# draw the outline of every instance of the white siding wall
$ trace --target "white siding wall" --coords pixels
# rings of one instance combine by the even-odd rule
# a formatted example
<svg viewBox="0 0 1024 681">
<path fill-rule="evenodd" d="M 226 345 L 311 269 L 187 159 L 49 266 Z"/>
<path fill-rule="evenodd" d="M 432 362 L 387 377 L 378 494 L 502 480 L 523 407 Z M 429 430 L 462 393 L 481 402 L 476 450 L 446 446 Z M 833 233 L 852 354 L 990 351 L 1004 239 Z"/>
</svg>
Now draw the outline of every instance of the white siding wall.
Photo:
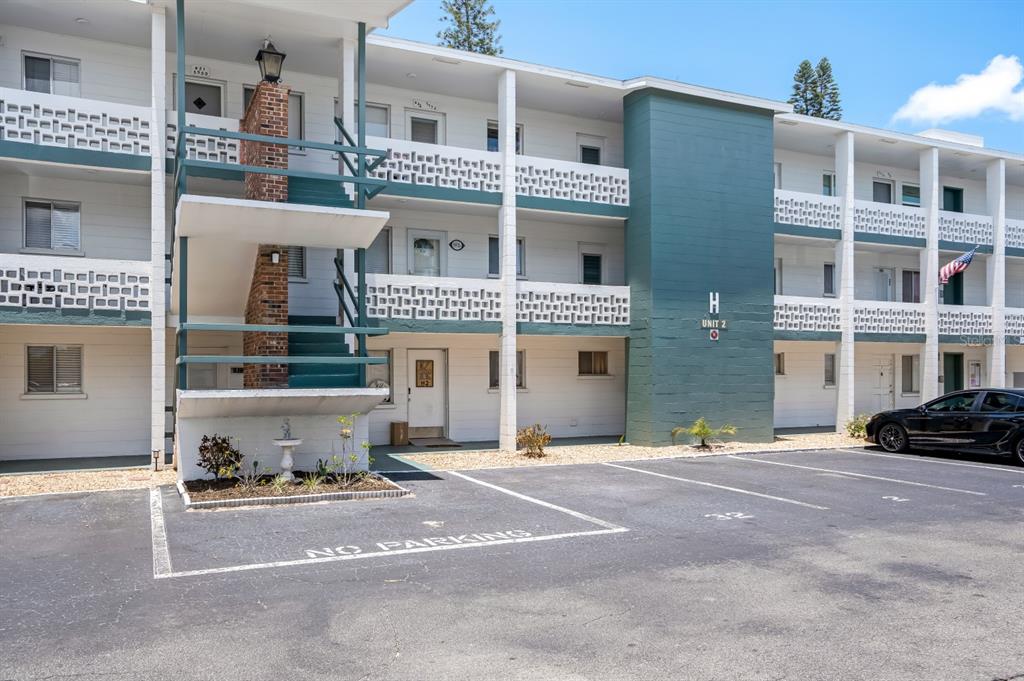
<svg viewBox="0 0 1024 681">
<path fill-rule="evenodd" d="M 855 352 L 855 410 L 857 414 L 871 414 L 884 409 L 913 407 L 921 402 L 920 395 L 915 393 L 904 393 L 901 378 L 902 355 L 920 355 L 922 348 L 920 344 L 898 343 L 858 343 Z"/>
<path fill-rule="evenodd" d="M 835 424 L 837 389 L 833 386 L 824 386 L 824 355 L 829 354 L 838 354 L 836 342 L 776 341 L 774 345 L 774 353 L 784 353 L 785 375 L 775 377 L 774 424 L 778 428 L 822 426 L 831 426 Z"/>
<path fill-rule="evenodd" d="M 885 252 L 874 250 L 857 249 L 855 256 L 855 298 L 859 300 L 877 300 L 882 299 L 876 292 L 876 270 L 880 268 L 894 269 L 893 300 L 902 302 L 902 271 L 907 270 L 921 271 L 919 250 L 894 247 L 890 250 Z M 984 265 L 981 270 L 984 276 Z M 984 289 L 984 278 L 981 285 Z"/>
<path fill-rule="evenodd" d="M 22 459 L 133 455 L 150 455 L 149 403 L 150 348 L 148 328 L 135 328 L 6 325 L 0 328 L 0 460 Z M 30 344 L 79 344 L 83 346 L 83 388 L 86 398 L 25 398 L 26 347 Z"/>
<path fill-rule="evenodd" d="M 1006 387 L 1018 387 L 1014 385 L 1014 373 L 1020 373 L 1024 374 L 1024 346 L 1018 345 L 1008 345 L 1006 347 Z"/>
<path fill-rule="evenodd" d="M 1024 307 L 1024 259 L 1007 257 L 1006 262 L 1005 293 L 1005 305 L 1008 307 L 1014 307 L 1019 308 Z"/>
<path fill-rule="evenodd" d="M 149 49 L 58 34 L 42 32 L 18 26 L 0 25 L 0 34 L 4 39 L 0 45 L 0 87 L 21 89 L 23 85 L 23 52 L 36 52 L 80 60 L 81 97 L 85 98 L 133 105 L 150 106 L 150 60 Z"/>
<path fill-rule="evenodd" d="M 1006 217 L 1009 219 L 1024 220 L 1024 187 L 1007 186 L 1006 191 Z"/>
<path fill-rule="evenodd" d="M 822 297 L 824 292 L 824 266 L 825 262 L 836 263 L 835 248 L 823 245 L 824 242 L 810 240 L 798 242 L 776 239 L 775 244 L 775 259 L 782 258 L 782 290 L 778 293 L 782 295 Z M 835 278 L 835 291 L 838 292 L 839 282 L 839 273 L 836 269 Z"/>
<path fill-rule="evenodd" d="M 150 260 L 150 201 L 148 184 L 143 186 L 20 175 L 0 175 L 0 252 L 17 253 L 23 246 L 23 198 L 32 198 L 73 201 L 81 203 L 81 244 L 85 256 L 94 258 Z"/>
<path fill-rule="evenodd" d="M 516 347 L 525 352 L 526 386 L 518 395 L 518 423 L 520 427 L 537 422 L 547 426 L 552 436 L 563 437 L 598 435 L 617 435 L 623 432 L 625 420 L 625 365 L 624 340 L 620 338 L 519 336 Z M 472 334 L 392 334 L 371 340 L 371 349 L 392 349 L 394 405 L 381 405 L 370 415 L 370 441 L 374 444 L 388 444 L 390 422 L 407 420 L 406 396 L 408 383 L 406 353 L 408 349 L 446 348 L 448 352 L 448 405 L 449 437 L 458 441 L 496 440 L 498 433 L 499 393 L 489 388 L 488 352 L 499 348 L 497 337 Z M 577 375 L 577 354 L 579 350 L 608 350 L 611 376 L 607 378 L 582 378 Z"/>
<path fill-rule="evenodd" d="M 317 248 L 306 248 L 306 279 L 302 281 L 293 280 L 289 282 L 289 315 L 300 315 L 336 316 L 338 312 L 339 301 L 333 285 L 336 275 L 334 260 L 337 251 L 333 249 Z M 351 282 L 354 288 L 356 282 Z"/>
<path fill-rule="evenodd" d="M 822 174 L 827 171 L 834 172 L 834 158 L 830 156 L 819 156 L 790 151 L 776 148 L 775 153 L 775 162 L 782 164 L 782 176 L 781 189 L 816 194 L 822 194 Z"/>
</svg>

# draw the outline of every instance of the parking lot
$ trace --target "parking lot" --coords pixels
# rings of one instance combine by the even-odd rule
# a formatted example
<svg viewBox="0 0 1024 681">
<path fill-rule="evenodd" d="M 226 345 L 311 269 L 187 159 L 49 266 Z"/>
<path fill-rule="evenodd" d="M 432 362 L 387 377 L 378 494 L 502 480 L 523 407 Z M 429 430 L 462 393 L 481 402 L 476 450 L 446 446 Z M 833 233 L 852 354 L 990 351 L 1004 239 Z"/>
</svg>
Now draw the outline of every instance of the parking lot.
<svg viewBox="0 0 1024 681">
<path fill-rule="evenodd" d="M 855 449 L 395 475 L 414 495 L 403 499 L 185 512 L 174 489 L 0 500 L 0 595 L 5 604 L 0 625 L 0 679 L 31 679 L 75 674 L 77 678 L 392 678 L 997 679 L 1024 678 L 1024 568 L 1024 470 L 998 460 L 945 458 Z"/>
</svg>

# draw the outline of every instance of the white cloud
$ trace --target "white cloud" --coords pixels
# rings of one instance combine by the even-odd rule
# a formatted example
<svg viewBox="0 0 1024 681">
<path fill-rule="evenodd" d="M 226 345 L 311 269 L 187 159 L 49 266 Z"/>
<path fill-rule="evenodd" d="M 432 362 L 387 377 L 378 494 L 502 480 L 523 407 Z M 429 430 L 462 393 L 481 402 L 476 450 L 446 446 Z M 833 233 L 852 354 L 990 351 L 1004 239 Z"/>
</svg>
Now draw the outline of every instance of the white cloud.
<svg viewBox="0 0 1024 681">
<path fill-rule="evenodd" d="M 932 83 L 915 91 L 901 108 L 893 115 L 893 121 L 906 120 L 914 122 L 943 123 L 956 120 L 973 118 L 987 112 L 1000 112 L 1006 114 L 1012 121 L 1024 120 L 1024 69 L 1018 56 L 996 55 L 979 74 L 961 74 L 953 84 L 943 85 Z"/>
</svg>

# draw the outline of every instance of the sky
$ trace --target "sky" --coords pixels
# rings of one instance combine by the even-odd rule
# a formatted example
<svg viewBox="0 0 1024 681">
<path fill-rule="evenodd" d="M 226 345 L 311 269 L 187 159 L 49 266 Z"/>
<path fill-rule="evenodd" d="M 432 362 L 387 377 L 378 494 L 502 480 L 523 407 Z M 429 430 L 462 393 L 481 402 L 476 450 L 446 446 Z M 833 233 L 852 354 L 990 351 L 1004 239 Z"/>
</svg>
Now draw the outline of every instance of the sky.
<svg viewBox="0 0 1024 681">
<path fill-rule="evenodd" d="M 801 60 L 828 57 L 841 93 L 844 121 L 912 133 L 935 127 L 983 136 L 988 147 L 1024 154 L 1024 2 L 1007 0 L 862 2 L 794 2 L 639 0 L 492 0 L 505 57 L 620 79 L 647 75 L 784 101 L 790 96 L 793 73 Z M 442 13 L 439 0 L 417 0 L 393 19 L 386 35 L 436 44 Z"/>
</svg>

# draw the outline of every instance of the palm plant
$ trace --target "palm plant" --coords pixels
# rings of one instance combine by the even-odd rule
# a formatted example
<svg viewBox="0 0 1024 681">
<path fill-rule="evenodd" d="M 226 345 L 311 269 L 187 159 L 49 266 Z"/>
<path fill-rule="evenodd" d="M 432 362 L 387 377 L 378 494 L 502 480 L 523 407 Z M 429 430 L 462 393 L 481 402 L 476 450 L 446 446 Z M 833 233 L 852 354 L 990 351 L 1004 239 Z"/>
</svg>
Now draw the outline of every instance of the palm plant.
<svg viewBox="0 0 1024 681">
<path fill-rule="evenodd" d="M 700 417 L 691 425 L 687 427 L 681 426 L 675 428 L 671 431 L 671 435 L 674 445 L 679 435 L 685 434 L 700 440 L 699 447 L 705 449 L 709 448 L 708 439 L 722 435 L 735 435 L 737 431 L 736 427 L 730 424 L 726 424 L 716 429 L 709 425 L 704 417 Z"/>
</svg>

